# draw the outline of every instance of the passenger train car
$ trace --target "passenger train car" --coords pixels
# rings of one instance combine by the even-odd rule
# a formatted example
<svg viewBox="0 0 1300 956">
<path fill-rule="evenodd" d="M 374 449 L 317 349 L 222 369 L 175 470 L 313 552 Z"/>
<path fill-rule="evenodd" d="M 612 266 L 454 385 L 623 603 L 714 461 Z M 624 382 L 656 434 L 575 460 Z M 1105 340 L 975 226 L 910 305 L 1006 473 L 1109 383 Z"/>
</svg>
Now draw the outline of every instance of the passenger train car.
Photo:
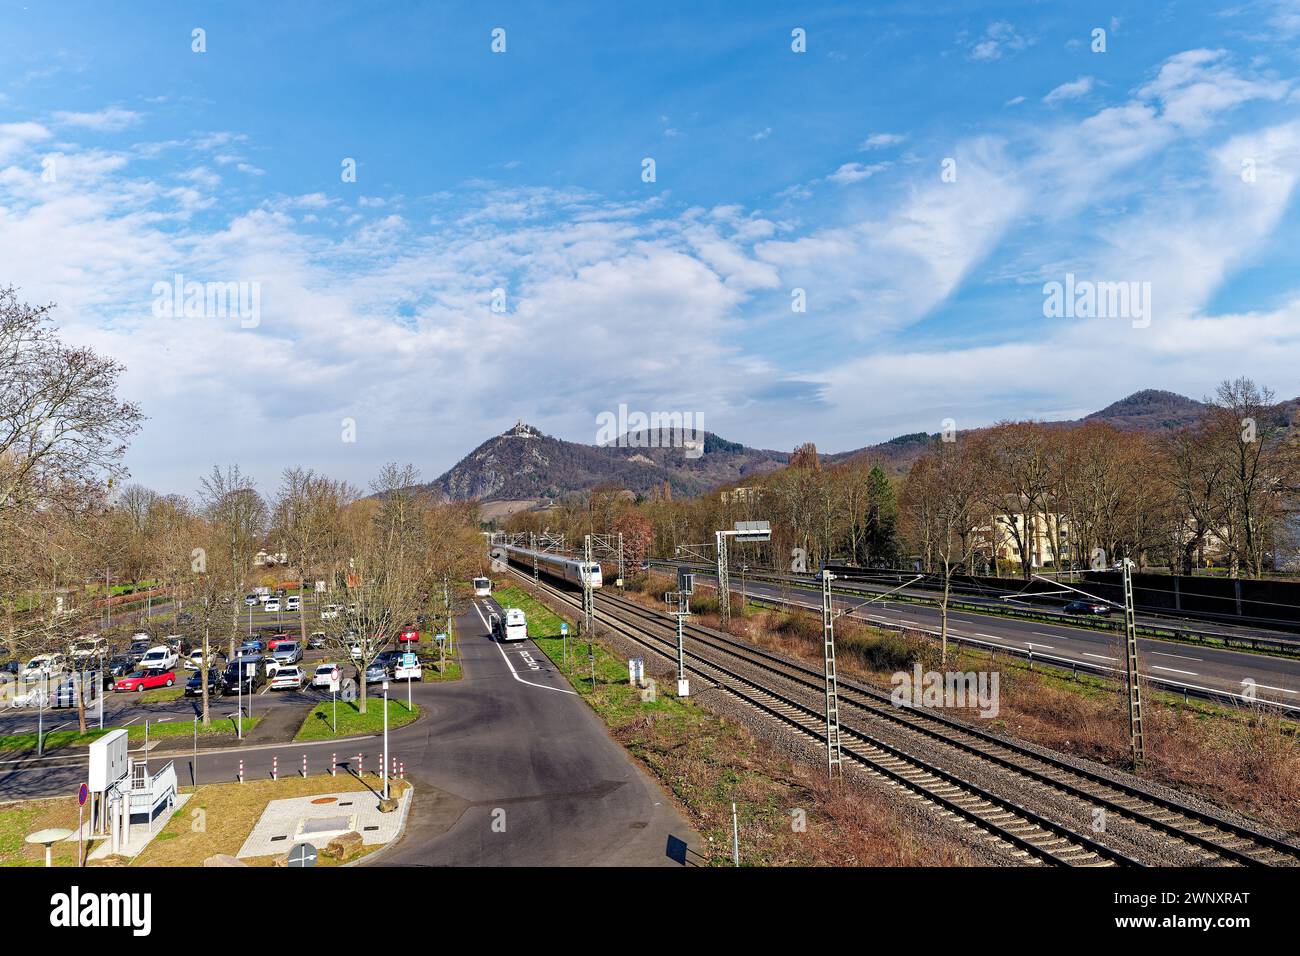
<svg viewBox="0 0 1300 956">
<path fill-rule="evenodd" d="M 585 583 L 584 578 L 590 578 L 590 585 L 593 589 L 602 587 L 602 574 L 600 564 L 595 562 L 585 564 L 581 560 L 547 552 L 536 552 L 532 550 L 515 546 L 495 545 L 492 550 L 499 548 L 506 552 L 508 559 L 521 569 L 531 571 L 535 558 L 539 572 L 564 580 L 579 586 Z"/>
</svg>

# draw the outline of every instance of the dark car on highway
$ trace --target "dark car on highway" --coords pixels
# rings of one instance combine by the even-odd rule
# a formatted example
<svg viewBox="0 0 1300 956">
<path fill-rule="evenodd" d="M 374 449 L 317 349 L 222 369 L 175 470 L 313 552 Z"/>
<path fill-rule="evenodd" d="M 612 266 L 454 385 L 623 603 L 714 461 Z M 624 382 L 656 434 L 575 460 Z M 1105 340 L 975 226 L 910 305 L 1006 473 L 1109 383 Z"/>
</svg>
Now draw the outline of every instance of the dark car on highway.
<svg viewBox="0 0 1300 956">
<path fill-rule="evenodd" d="M 1110 605 L 1084 600 L 1069 602 L 1064 608 L 1065 613 L 1077 615 L 1098 615 L 1102 616 L 1109 615 L 1111 611 Z"/>
</svg>

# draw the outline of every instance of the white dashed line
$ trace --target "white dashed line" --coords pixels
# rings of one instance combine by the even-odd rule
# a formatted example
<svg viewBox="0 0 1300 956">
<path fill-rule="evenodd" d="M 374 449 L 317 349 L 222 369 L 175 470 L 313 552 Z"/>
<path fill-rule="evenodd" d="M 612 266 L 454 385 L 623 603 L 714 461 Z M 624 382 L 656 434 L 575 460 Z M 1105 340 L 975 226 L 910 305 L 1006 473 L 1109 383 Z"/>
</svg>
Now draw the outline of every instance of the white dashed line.
<svg viewBox="0 0 1300 956">
<path fill-rule="evenodd" d="M 1153 665 L 1152 669 L 1172 672 L 1192 676 L 1200 676 L 1195 672 L 1166 667 L 1158 665 Z"/>
</svg>

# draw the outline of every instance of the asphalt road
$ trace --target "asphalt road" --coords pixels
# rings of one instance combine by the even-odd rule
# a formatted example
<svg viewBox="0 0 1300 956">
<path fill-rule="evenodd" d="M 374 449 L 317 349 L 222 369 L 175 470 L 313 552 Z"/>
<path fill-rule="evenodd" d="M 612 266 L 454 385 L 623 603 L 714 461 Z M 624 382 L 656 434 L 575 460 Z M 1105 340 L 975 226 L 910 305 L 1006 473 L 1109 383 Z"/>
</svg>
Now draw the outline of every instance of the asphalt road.
<svg viewBox="0 0 1300 956">
<path fill-rule="evenodd" d="M 407 777 L 416 785 L 415 802 L 403 837 L 370 865 L 679 865 L 666 854 L 674 840 L 698 848 L 699 838 L 672 807 L 664 793 L 608 735 L 606 728 L 530 640 L 503 646 L 492 640 L 477 604 L 457 620 L 465 675 L 458 682 L 415 684 L 411 694 L 424 711 L 421 719 L 390 734 L 389 754 L 404 764 Z M 359 752 L 370 769 L 382 759 L 382 739 L 375 736 L 313 743 L 246 743 L 199 752 L 198 781 L 234 780 L 242 757 L 246 778 L 267 777 L 277 755 L 281 774 L 296 772 L 306 754 L 310 774 L 325 772 L 334 752 L 344 773 Z M 35 758 L 0 759 L 0 800 L 74 793 L 87 772 L 85 750 Z M 188 783 L 194 770 L 187 741 L 171 741 L 150 751 L 150 766 L 174 758 L 179 778 Z M 692 850 L 687 862 L 701 859 Z"/>
<path fill-rule="evenodd" d="M 1254 682 L 1257 698 L 1300 708 L 1300 660 L 1139 638 L 1139 671 L 1144 677 L 1179 692 L 1184 686 L 1193 691 L 1241 695 L 1248 680 Z M 1057 664 L 1124 669 L 1123 637 L 1113 633 L 964 612 L 949 611 L 949 632 L 961 638 L 1027 655 L 1032 648 L 1035 658 Z M 940 625 L 940 609 L 915 604 L 875 601 L 850 615 L 861 620 L 938 632 Z M 817 610 L 821 607 L 818 596 L 805 590 L 749 581 L 745 586 L 746 596 L 778 598 Z M 845 609 L 861 606 L 866 599 L 835 595 L 835 607 Z"/>
</svg>

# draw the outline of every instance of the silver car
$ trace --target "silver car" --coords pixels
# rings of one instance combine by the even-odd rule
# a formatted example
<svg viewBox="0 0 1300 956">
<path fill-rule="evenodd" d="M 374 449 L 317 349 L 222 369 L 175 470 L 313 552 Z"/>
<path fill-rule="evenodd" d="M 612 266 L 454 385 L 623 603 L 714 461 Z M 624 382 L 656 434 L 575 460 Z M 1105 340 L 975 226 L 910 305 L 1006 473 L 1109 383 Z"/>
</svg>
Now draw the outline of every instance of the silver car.
<svg viewBox="0 0 1300 956">
<path fill-rule="evenodd" d="M 277 644 L 271 655 L 278 665 L 283 666 L 296 664 L 302 660 L 303 654 L 297 641 L 290 641 Z"/>
</svg>

